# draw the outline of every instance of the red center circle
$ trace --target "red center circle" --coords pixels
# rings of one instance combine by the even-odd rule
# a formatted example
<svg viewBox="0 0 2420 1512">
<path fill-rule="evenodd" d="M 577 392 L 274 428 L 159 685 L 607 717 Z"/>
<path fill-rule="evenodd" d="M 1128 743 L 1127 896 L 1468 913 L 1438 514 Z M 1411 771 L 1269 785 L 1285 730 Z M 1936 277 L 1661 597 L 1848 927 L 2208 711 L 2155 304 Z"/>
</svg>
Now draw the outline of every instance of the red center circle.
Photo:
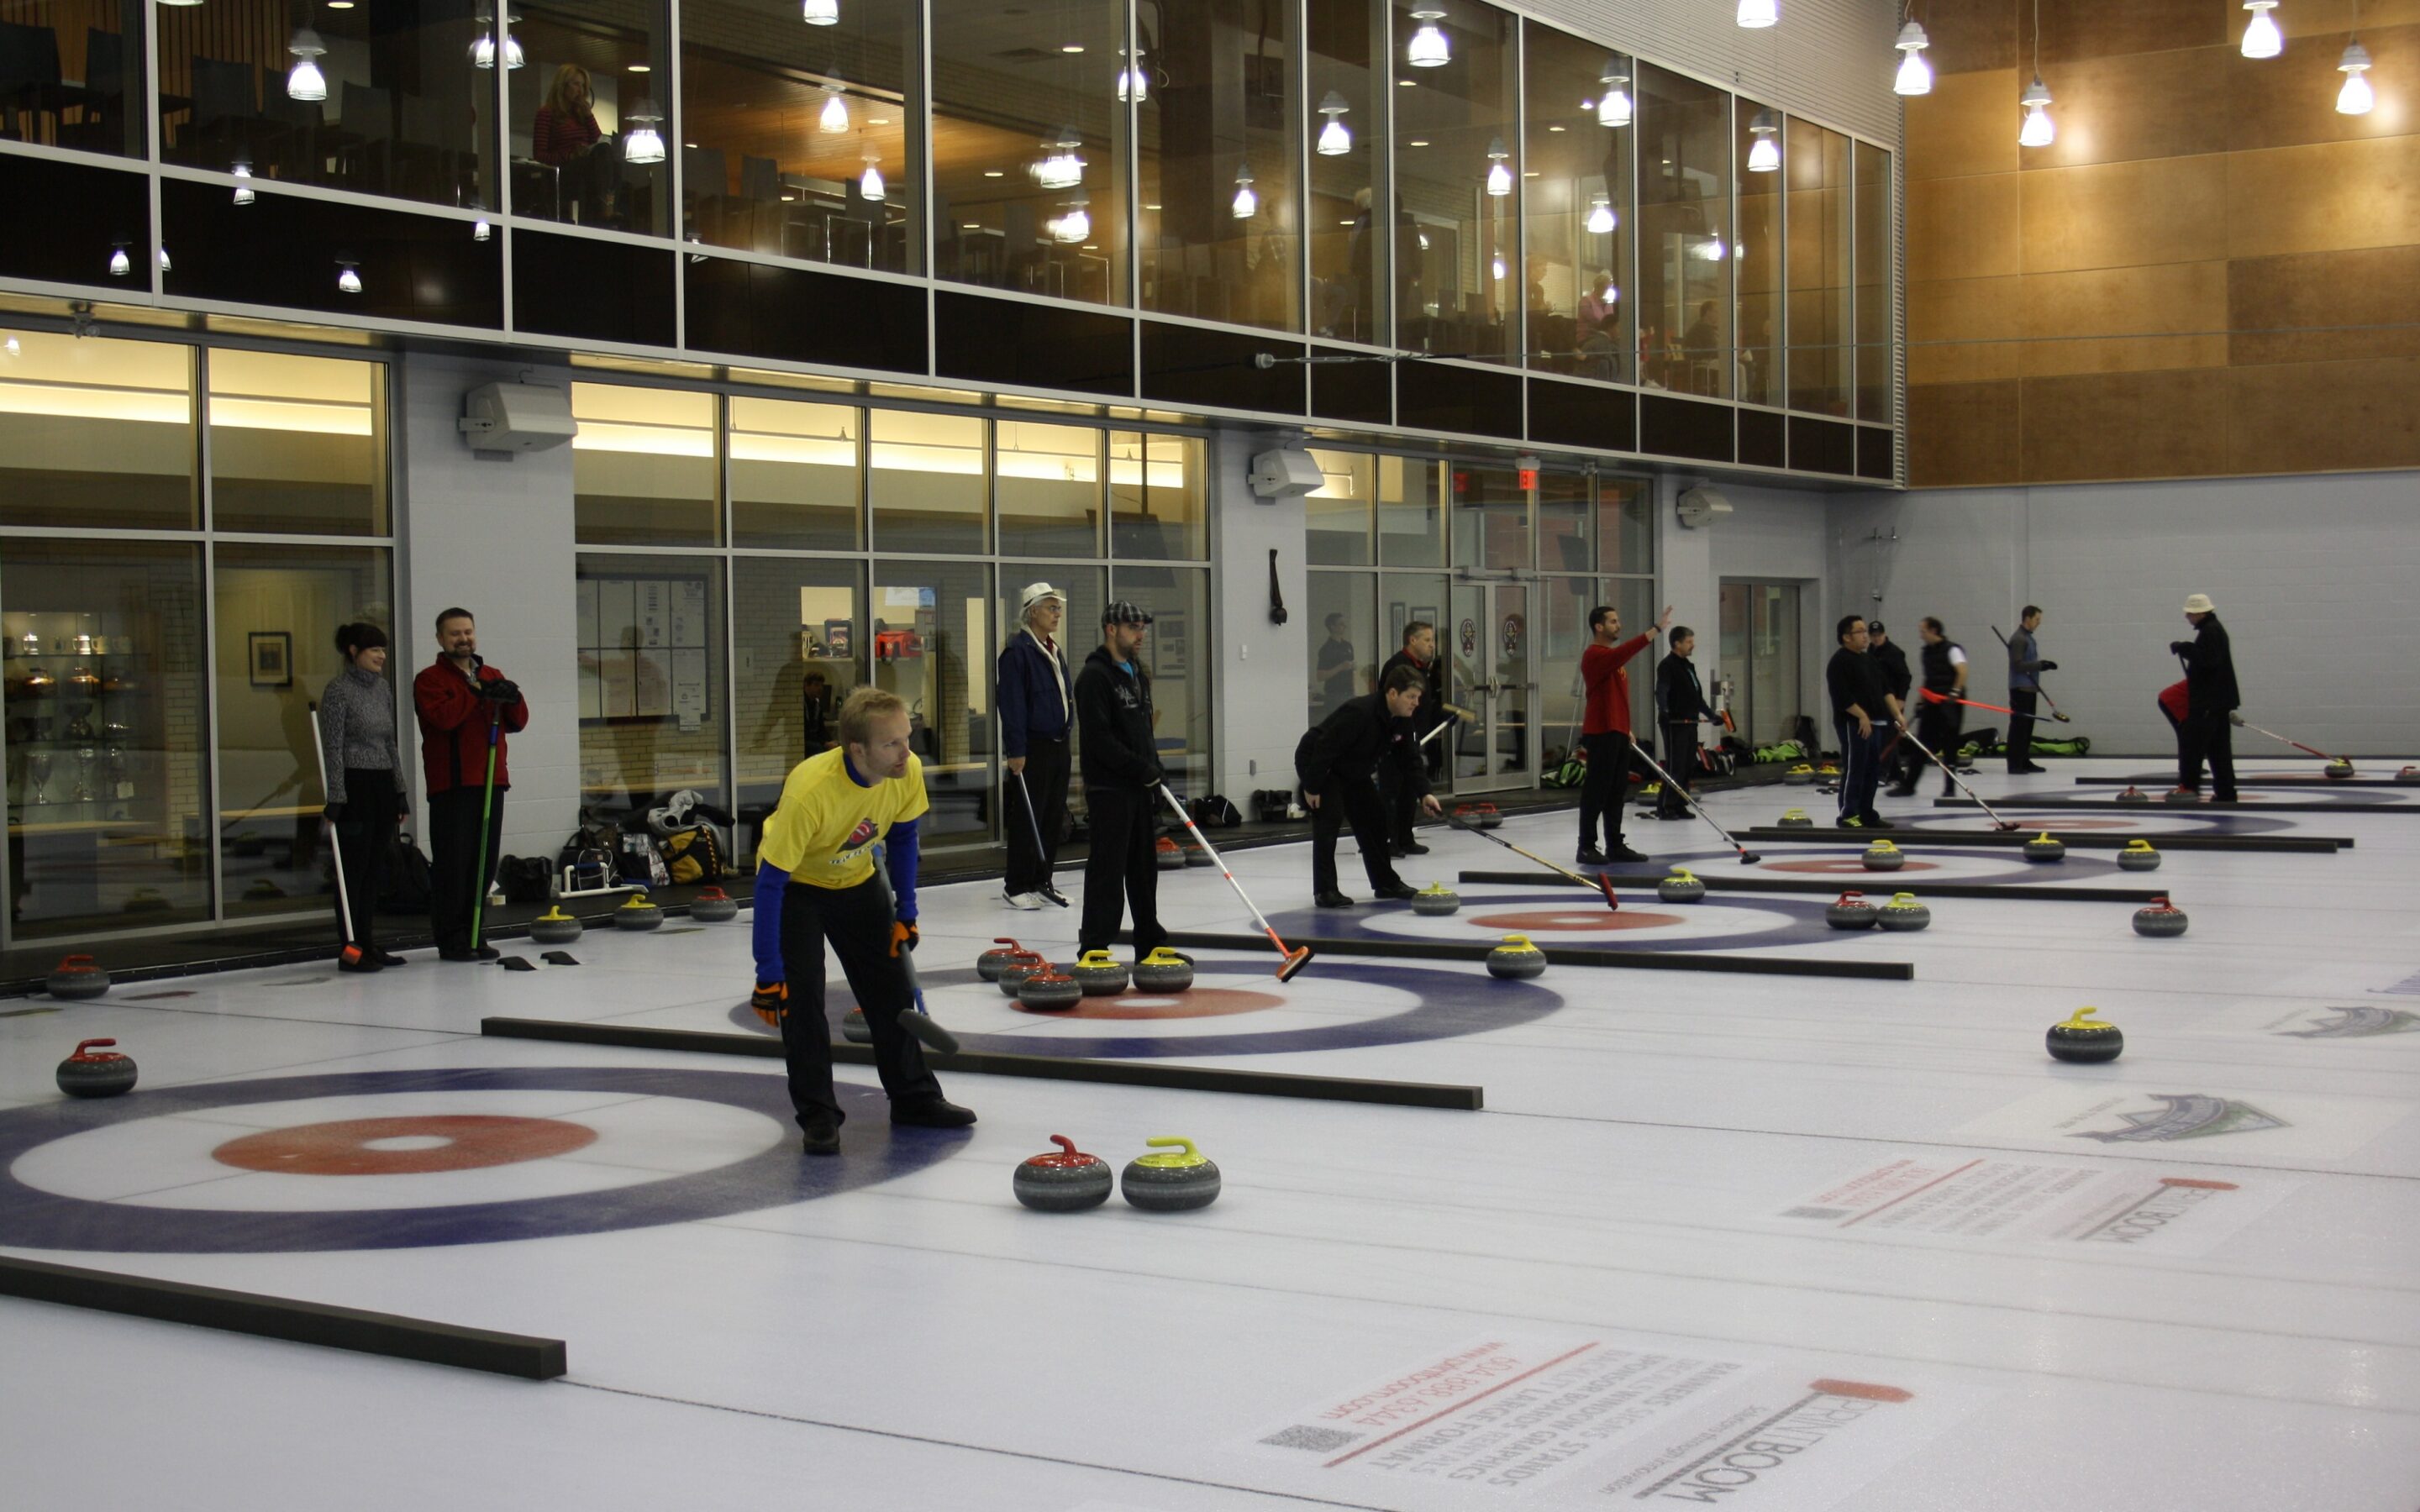
<svg viewBox="0 0 2420 1512">
<path fill-rule="evenodd" d="M 1683 922 L 1679 916 L 1624 910 L 1618 912 L 1599 910 L 1541 910 L 1474 917 L 1469 922 L 1487 929 L 1521 933 L 1584 933 L 1650 929 Z"/>
<path fill-rule="evenodd" d="M 1833 875 L 1888 875 L 1893 873 L 1869 871 L 1858 857 L 1836 857 L 1832 858 L 1768 862 L 1763 864 L 1762 871 Z M 1919 861 L 1910 858 L 1898 871 L 1907 872 L 1938 870 L 1938 863 Z"/>
<path fill-rule="evenodd" d="M 509 1165 L 561 1155 L 593 1143 L 598 1134 L 585 1126 L 551 1119 L 498 1116 L 457 1115 L 351 1119 L 300 1126 L 242 1136 L 216 1148 L 211 1154 L 218 1162 L 252 1171 L 329 1176 L 396 1175 L 458 1171 Z M 381 1149 L 369 1148 L 377 1141 L 406 1139 L 443 1139 L 443 1144 L 423 1149 Z"/>
<path fill-rule="evenodd" d="M 1155 994 L 1137 990 L 1112 996 L 1080 998 L 1076 1005 L 1064 1010 L 1032 1009 L 1016 1003 L 1017 1010 L 1043 1018 L 1105 1020 L 1172 1020 L 1226 1016 L 1259 1011 L 1282 1005 L 1287 1000 L 1270 993 L 1241 989 L 1199 987 L 1173 994 Z"/>
</svg>

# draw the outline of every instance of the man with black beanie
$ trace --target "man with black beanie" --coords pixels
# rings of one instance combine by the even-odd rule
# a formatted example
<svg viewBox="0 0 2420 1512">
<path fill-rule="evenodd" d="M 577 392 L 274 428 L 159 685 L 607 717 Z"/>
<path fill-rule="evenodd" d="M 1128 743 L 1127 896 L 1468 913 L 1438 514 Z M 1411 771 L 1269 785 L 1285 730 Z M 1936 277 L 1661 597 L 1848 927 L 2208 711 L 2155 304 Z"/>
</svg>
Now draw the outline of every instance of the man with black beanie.
<svg viewBox="0 0 2420 1512">
<path fill-rule="evenodd" d="M 1167 939 L 1156 910 L 1158 789 L 1165 773 L 1156 754 L 1149 672 L 1140 665 L 1138 652 L 1154 618 L 1128 599 L 1109 604 L 1102 614 L 1103 644 L 1092 650 L 1076 680 L 1074 692 L 1090 832 L 1078 952 L 1108 949 L 1124 914 L 1131 912 L 1135 956 L 1140 961 Z"/>
<path fill-rule="evenodd" d="M 2241 703 L 2228 633 L 2217 617 L 2211 598 L 2196 592 L 2184 601 L 2184 613 L 2196 631 L 2194 640 L 2171 642 L 2169 650 L 2185 662 L 2187 712 L 2180 726 L 2181 779 L 2178 792 L 2197 795 L 2204 761 L 2210 765 L 2215 801 L 2231 802 L 2238 800 L 2231 749 L 2232 713 Z"/>
<path fill-rule="evenodd" d="M 1842 761 L 1837 825 L 1843 829 L 1886 829 L 1894 827 L 1873 806 L 1881 772 L 1881 755 L 1891 731 L 1899 726 L 1903 714 L 1881 670 L 1867 651 L 1868 627 L 1861 616 L 1845 615 L 1837 625 L 1838 647 L 1827 667 L 1826 679 Z"/>
</svg>

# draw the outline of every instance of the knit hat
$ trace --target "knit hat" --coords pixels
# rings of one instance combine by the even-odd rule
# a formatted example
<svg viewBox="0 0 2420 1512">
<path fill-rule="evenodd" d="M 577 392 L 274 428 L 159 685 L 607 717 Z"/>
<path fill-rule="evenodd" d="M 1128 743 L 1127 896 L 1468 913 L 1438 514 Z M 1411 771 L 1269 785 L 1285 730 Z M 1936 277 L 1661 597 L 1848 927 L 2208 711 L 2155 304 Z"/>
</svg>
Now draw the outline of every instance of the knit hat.
<svg viewBox="0 0 2420 1512">
<path fill-rule="evenodd" d="M 2214 612 L 2215 607 L 2209 595 L 2197 593 L 2188 596 L 2183 605 L 2183 611 L 2190 613 L 2204 613 Z"/>
</svg>

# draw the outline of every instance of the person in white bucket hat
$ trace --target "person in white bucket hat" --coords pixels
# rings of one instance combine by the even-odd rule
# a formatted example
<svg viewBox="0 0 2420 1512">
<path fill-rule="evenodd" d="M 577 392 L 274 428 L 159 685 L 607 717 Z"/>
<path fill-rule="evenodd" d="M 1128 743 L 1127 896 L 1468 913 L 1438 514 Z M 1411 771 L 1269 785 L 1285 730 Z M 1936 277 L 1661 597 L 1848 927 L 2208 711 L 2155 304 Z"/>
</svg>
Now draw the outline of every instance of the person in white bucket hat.
<svg viewBox="0 0 2420 1512">
<path fill-rule="evenodd" d="M 2237 792 L 2231 748 L 2231 716 L 2241 702 L 2228 635 L 2210 596 L 2196 592 L 2186 598 L 2182 612 L 2196 630 L 2194 640 L 2170 642 L 2170 652 L 2183 661 L 2186 673 L 2187 712 L 2180 726 L 2180 780 L 2177 794 L 2198 795 L 2203 766 L 2207 762 L 2212 780 L 2212 797 L 2219 802 L 2235 802 Z"/>
<path fill-rule="evenodd" d="M 1019 594 L 1020 627 L 1002 650 L 997 664 L 997 699 L 1003 750 L 1002 819 L 1009 852 L 1002 898 L 1010 907 L 1032 911 L 1048 903 L 1066 908 L 1068 902 L 1052 885 L 1056 848 L 1066 824 L 1070 774 L 1070 738 L 1073 717 L 1073 682 L 1068 659 L 1057 638 L 1064 614 L 1065 594 L 1045 580 L 1027 585 Z"/>
</svg>

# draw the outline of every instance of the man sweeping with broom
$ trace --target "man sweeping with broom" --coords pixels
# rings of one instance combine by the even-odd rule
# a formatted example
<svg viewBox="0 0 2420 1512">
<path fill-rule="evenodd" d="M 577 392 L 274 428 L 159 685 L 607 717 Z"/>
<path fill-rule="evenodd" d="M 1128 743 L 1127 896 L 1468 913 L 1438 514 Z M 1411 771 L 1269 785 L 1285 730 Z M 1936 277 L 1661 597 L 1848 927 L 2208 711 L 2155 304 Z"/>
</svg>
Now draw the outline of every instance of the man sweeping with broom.
<svg viewBox="0 0 2420 1512">
<path fill-rule="evenodd" d="M 474 618 L 468 609 L 445 609 L 435 621 L 441 655 L 412 683 L 429 810 L 431 922 L 441 959 L 451 962 L 493 962 L 501 952 L 476 941 L 474 913 L 483 901 L 499 859 L 503 795 L 509 786 L 505 736 L 526 728 L 530 711 L 517 686 L 478 656 Z"/>
</svg>

